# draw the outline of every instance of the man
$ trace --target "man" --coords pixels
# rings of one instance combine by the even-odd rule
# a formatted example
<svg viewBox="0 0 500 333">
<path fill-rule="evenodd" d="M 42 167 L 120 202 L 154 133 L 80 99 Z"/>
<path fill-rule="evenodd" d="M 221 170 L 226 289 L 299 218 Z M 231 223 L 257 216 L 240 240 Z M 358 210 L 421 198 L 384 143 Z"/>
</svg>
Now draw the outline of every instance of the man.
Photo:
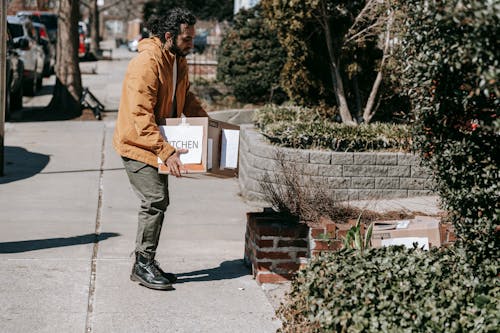
<svg viewBox="0 0 500 333">
<path fill-rule="evenodd" d="M 158 126 L 165 123 L 165 118 L 179 117 L 183 114 L 188 117 L 206 117 L 207 114 L 193 94 L 189 92 L 188 68 L 185 57 L 193 47 L 195 17 L 186 9 L 174 8 L 162 16 L 152 18 L 148 23 L 152 37 L 141 40 L 138 47 L 139 53 L 129 64 L 123 84 L 122 93 L 113 141 L 114 148 L 121 156 L 132 188 L 141 202 L 138 217 L 138 226 L 135 253 L 135 261 L 130 278 L 149 288 L 161 290 L 171 290 L 176 278 L 174 274 L 163 272 L 154 258 L 166 209 L 169 203 L 168 186 L 168 175 L 158 174 L 158 157 L 167 165 L 171 174 L 180 178 L 183 166 L 180 160 L 180 154 L 187 153 L 186 149 L 176 149 L 163 139 Z"/>
</svg>

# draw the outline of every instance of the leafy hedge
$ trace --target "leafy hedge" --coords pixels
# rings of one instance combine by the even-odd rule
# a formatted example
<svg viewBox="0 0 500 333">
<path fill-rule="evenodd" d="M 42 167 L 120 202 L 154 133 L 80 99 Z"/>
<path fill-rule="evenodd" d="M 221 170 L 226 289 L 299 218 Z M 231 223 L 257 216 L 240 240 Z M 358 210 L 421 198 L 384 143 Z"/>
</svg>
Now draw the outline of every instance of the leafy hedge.
<svg viewBox="0 0 500 333">
<path fill-rule="evenodd" d="M 281 305 L 278 313 L 283 323 L 282 332 L 417 332 L 497 332 L 500 324 L 500 285 L 495 266 L 489 267 L 489 276 L 478 279 L 472 266 L 468 264 L 465 253 L 455 248 L 426 251 L 394 247 L 370 249 L 361 254 L 353 249 L 327 253 L 312 259 L 307 267 L 299 272 L 297 279 L 293 281 L 288 303 Z"/>
<path fill-rule="evenodd" d="M 405 151 L 409 150 L 412 144 L 410 129 L 407 125 L 390 124 L 384 123 L 362 124 L 358 126 L 350 126 L 326 119 L 319 111 L 300 107 L 285 107 L 267 106 L 256 113 L 255 123 L 262 133 L 273 143 L 286 147 L 306 149 L 327 149 L 335 151 L 351 151 L 394 150 Z"/>
<path fill-rule="evenodd" d="M 428 165 L 435 170 L 439 193 L 449 211 L 458 236 L 470 251 L 471 261 L 498 260 L 500 238 L 498 233 L 500 212 L 500 121 L 499 117 L 500 105 L 500 67 L 499 62 L 500 38 L 500 1 L 471 0 L 467 1 L 455 0 L 437 1 L 409 0 L 404 3 L 403 9 L 406 13 L 405 29 L 400 57 L 404 70 L 401 79 L 401 87 L 409 92 L 416 114 L 416 144 Z"/>
</svg>

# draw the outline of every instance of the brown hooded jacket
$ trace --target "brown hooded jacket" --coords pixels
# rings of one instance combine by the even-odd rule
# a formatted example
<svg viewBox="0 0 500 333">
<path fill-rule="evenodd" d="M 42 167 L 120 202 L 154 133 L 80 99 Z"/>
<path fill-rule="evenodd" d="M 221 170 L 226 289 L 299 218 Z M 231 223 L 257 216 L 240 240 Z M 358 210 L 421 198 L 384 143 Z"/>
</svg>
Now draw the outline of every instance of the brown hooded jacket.
<svg viewBox="0 0 500 333">
<path fill-rule="evenodd" d="M 165 118 L 173 117 L 172 101 L 173 97 L 173 65 L 176 58 L 162 43 L 158 37 L 142 39 L 138 47 L 139 53 L 129 63 L 123 84 L 119 110 L 113 140 L 113 145 L 118 154 L 154 166 L 158 166 L 157 156 L 164 161 L 175 152 L 175 148 L 165 141 L 160 132 L 159 125 L 165 124 Z M 182 112 L 186 117 L 207 117 L 207 113 L 202 107 L 197 99 L 189 90 L 188 68 L 185 57 L 177 57 L 177 76 L 176 101 L 177 117 L 180 117 Z"/>
</svg>

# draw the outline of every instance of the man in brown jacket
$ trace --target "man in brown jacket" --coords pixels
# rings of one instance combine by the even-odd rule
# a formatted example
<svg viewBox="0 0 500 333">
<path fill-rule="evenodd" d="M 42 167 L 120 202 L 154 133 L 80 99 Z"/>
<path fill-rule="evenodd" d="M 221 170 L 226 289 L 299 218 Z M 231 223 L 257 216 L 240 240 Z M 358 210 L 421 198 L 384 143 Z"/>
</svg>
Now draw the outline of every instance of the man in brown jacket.
<svg viewBox="0 0 500 333">
<path fill-rule="evenodd" d="M 141 40 L 138 47 L 139 53 L 129 64 L 123 84 L 122 93 L 113 141 L 114 148 L 122 158 L 131 186 L 141 202 L 138 219 L 138 227 L 135 252 L 135 261 L 130 278 L 149 288 L 163 290 L 171 290 L 176 278 L 174 274 L 163 272 L 154 258 L 166 209 L 169 203 L 168 186 L 168 175 L 158 174 L 158 157 L 167 165 L 172 175 L 180 178 L 183 167 L 179 154 L 187 153 L 186 149 L 176 149 L 167 142 L 160 133 L 159 126 L 165 123 L 165 118 L 179 117 L 183 114 L 188 117 L 206 117 L 207 114 L 193 94 L 189 90 L 188 69 L 185 57 L 193 47 L 195 17 L 186 9 L 174 8 L 164 15 L 153 17 L 148 23 L 152 37 Z"/>
</svg>

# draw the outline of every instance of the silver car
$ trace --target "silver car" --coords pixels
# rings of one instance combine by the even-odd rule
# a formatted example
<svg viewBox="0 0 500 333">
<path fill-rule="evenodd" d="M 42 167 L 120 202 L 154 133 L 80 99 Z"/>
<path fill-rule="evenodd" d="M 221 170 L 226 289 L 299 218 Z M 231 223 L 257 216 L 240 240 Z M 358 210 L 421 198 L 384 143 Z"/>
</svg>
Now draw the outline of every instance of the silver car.
<svg viewBox="0 0 500 333">
<path fill-rule="evenodd" d="M 37 36 L 36 31 L 31 21 L 27 18 L 22 18 L 14 16 L 7 16 L 7 21 L 8 29 L 13 41 L 13 47 L 17 49 L 17 53 L 23 62 L 24 66 L 23 80 L 24 88 L 24 93 L 28 95 L 35 95 L 42 85 L 42 81 L 45 58 L 45 54 L 42 46 L 37 41 Z"/>
</svg>

